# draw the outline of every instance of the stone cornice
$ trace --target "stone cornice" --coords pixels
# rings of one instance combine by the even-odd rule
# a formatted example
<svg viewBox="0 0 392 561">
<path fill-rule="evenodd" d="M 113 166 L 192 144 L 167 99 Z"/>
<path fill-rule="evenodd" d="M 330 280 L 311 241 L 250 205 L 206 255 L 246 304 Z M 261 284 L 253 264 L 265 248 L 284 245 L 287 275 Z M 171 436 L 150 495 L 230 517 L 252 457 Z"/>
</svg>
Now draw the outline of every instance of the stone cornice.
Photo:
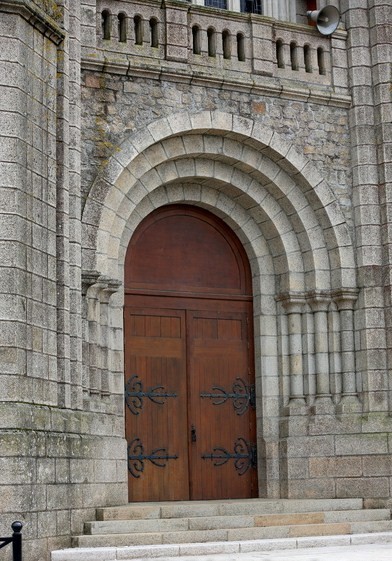
<svg viewBox="0 0 392 561">
<path fill-rule="evenodd" d="M 3 12 L 18 14 L 31 24 L 34 27 L 40 31 L 44 36 L 48 38 L 54 43 L 58 45 L 62 42 L 65 36 L 65 33 L 53 18 L 48 15 L 31 0 L 0 0 L 0 13 Z"/>
<path fill-rule="evenodd" d="M 82 62 L 82 70 L 84 70 L 129 76 L 171 81 L 207 87 L 216 88 L 259 95 L 265 95 L 287 99 L 292 99 L 337 107 L 347 108 L 351 106 L 351 96 L 336 94 L 331 91 L 318 88 L 316 84 L 312 87 L 300 87 L 297 82 L 294 86 L 280 83 L 272 77 L 270 83 L 265 83 L 267 78 L 263 77 L 263 83 L 258 83 L 254 80 L 245 80 L 243 75 L 237 78 L 222 78 L 207 74 L 188 72 L 184 63 L 184 69 L 172 69 L 168 67 L 143 65 L 139 67 L 131 65 L 129 61 L 115 60 L 111 61 L 106 58 L 83 57 Z"/>
</svg>

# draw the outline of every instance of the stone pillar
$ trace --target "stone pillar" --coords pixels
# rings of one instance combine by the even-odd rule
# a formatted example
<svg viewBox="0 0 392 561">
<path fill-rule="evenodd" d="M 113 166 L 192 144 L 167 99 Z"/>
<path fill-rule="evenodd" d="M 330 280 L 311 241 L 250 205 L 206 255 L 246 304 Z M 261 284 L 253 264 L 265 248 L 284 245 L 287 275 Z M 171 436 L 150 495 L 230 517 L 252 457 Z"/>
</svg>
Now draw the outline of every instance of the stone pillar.
<svg viewBox="0 0 392 561">
<path fill-rule="evenodd" d="M 87 315 L 88 327 L 89 361 L 88 365 L 89 371 L 89 392 L 91 396 L 95 395 L 100 397 L 102 384 L 101 379 L 102 367 L 101 322 L 101 292 L 106 286 L 106 282 L 99 277 L 96 282 L 89 289 L 87 293 L 87 307 L 88 317 Z"/>
<path fill-rule="evenodd" d="M 329 354 L 328 327 L 328 307 L 331 299 L 322 293 L 312 293 L 310 300 L 311 307 L 313 311 L 314 321 L 315 360 L 316 376 L 316 404 L 332 405 L 332 397 L 330 383 Z"/>
<path fill-rule="evenodd" d="M 121 285 L 121 282 L 113 279 L 108 279 L 105 287 L 103 288 L 101 298 L 101 345 L 103 350 L 102 355 L 101 391 L 101 396 L 109 396 L 111 392 L 109 376 L 110 374 L 110 353 L 111 345 L 110 328 L 111 330 L 110 321 L 110 309 L 109 302 L 112 295 L 117 292 Z"/>
<path fill-rule="evenodd" d="M 56 167 L 56 251 L 57 285 L 56 289 L 57 303 L 57 343 L 58 401 L 60 407 L 69 408 L 72 404 L 72 392 L 70 346 L 70 271 L 69 265 L 70 257 L 69 231 L 70 227 L 69 212 L 69 183 L 70 145 L 69 141 L 70 135 L 70 72 L 69 49 L 70 43 L 68 34 L 59 48 L 60 54 L 57 58 L 57 139 L 56 154 L 57 158 Z M 64 28 L 69 30 L 69 4 L 63 0 L 60 4 L 62 8 L 62 17 Z"/>
<path fill-rule="evenodd" d="M 57 347 L 57 305 L 56 220 L 56 126 L 58 119 L 56 103 L 57 50 L 65 37 L 59 23 L 41 13 L 34 2 L 9 1 L 0 3 L 0 237 L 0 368 L 1 390 L 0 403 L 17 403 L 17 410 L 22 410 L 24 401 L 29 414 L 28 419 L 34 418 L 34 404 L 58 406 L 58 386 L 57 355 L 68 350 Z M 21 468 L 15 479 L 15 486 L 19 481 L 25 468 Z M 3 462 L 1 471 L 11 473 Z M 33 429 L 29 420 L 24 428 Z M 25 421 L 22 414 L 20 422 L 23 426 Z"/>
<path fill-rule="evenodd" d="M 356 365 L 358 374 L 361 378 L 365 411 L 388 411 L 389 406 L 387 394 L 388 374 L 386 346 L 384 283 L 388 276 L 384 268 L 384 263 L 390 268 L 390 253 L 383 254 L 383 235 L 388 232 L 390 226 L 384 222 L 386 215 L 382 215 L 385 199 L 384 184 L 380 175 L 383 168 L 378 157 L 386 152 L 377 148 L 381 124 L 377 127 L 375 111 L 375 96 L 378 91 L 373 82 L 377 52 L 371 53 L 371 42 L 376 36 L 375 29 L 370 33 L 370 2 L 353 3 L 348 0 L 340 0 L 341 11 L 348 33 L 348 58 L 350 90 L 352 101 L 350 112 L 350 124 L 353 178 L 353 211 L 356 243 L 357 277 L 359 290 L 357 314 L 361 351 Z M 388 81 L 387 72 L 384 66 L 382 80 Z M 384 93 L 385 99 L 390 99 L 390 94 Z M 382 386 L 378 383 L 383 376 Z M 384 84 L 386 89 L 391 85 Z"/>
<path fill-rule="evenodd" d="M 96 14 L 96 2 L 93 3 L 89 0 L 80 0 L 81 18 L 82 22 L 81 29 L 81 34 L 83 38 L 83 46 L 87 47 L 95 48 L 97 43 Z"/>
<path fill-rule="evenodd" d="M 83 408 L 83 396 L 80 372 L 82 368 L 82 336 L 81 332 L 82 316 L 81 260 L 81 235 L 80 220 L 82 203 L 81 202 L 81 173 L 80 169 L 81 153 L 81 93 L 80 89 L 81 75 L 81 9 L 80 0 L 70 0 L 69 9 L 69 108 L 69 134 L 70 138 L 69 159 L 69 285 L 70 311 L 70 344 L 71 390 L 71 402 L 73 408 L 79 409 Z"/>
<path fill-rule="evenodd" d="M 330 377 L 330 387 L 334 404 L 341 399 L 342 393 L 342 364 L 341 341 L 341 326 L 339 311 L 335 302 L 329 311 L 328 317 L 329 319 L 329 355 Z"/>
<path fill-rule="evenodd" d="M 97 284 L 100 274 L 96 271 L 84 271 L 82 277 L 82 289 L 84 309 L 84 316 L 83 321 L 84 325 L 83 334 L 83 373 L 82 380 L 85 403 L 87 409 L 91 391 L 98 393 L 98 385 L 96 381 L 96 360 L 95 343 L 96 339 L 95 334 L 96 313 L 94 313 L 94 309 L 96 300 L 96 292 L 95 288 Z"/>
<path fill-rule="evenodd" d="M 282 299 L 282 303 L 286 311 L 287 316 L 288 332 L 289 362 L 290 396 L 290 405 L 299 406 L 305 404 L 304 387 L 303 364 L 302 331 L 302 315 L 305 302 L 305 299 L 300 296 L 294 296 L 290 295 Z"/>
<path fill-rule="evenodd" d="M 358 397 L 358 392 L 356 376 L 355 353 L 354 313 L 354 306 L 357 299 L 357 295 L 356 291 L 343 291 L 334 297 L 339 310 L 340 324 L 340 334 L 342 367 L 342 397 L 338 407 L 341 412 L 349 410 L 360 410 L 360 403 Z"/>
<path fill-rule="evenodd" d="M 251 23 L 252 43 L 253 54 L 252 58 L 253 64 L 253 72 L 262 75 L 272 76 L 276 65 L 275 57 L 275 50 L 273 47 L 273 28 L 271 25 L 259 22 L 252 19 Z"/>
<path fill-rule="evenodd" d="M 85 334 L 83 364 L 84 362 L 84 380 L 83 389 L 87 399 L 90 394 L 102 397 L 110 394 L 109 381 L 109 355 L 111 347 L 110 342 L 110 330 L 109 303 L 111 296 L 121 287 L 121 282 L 99 274 L 97 271 L 83 271 L 83 281 Z"/>
<path fill-rule="evenodd" d="M 392 364 L 392 221 L 391 203 L 392 199 L 392 116 L 391 71 L 392 49 L 391 39 L 392 27 L 391 15 L 392 5 L 384 0 L 368 0 L 369 10 L 370 44 L 372 56 L 372 79 L 374 98 L 375 136 L 377 148 L 379 179 L 379 188 L 381 207 L 383 258 L 383 287 L 385 311 L 385 327 L 378 311 L 374 314 L 371 330 L 374 339 L 382 349 L 384 327 L 386 335 L 387 367 L 383 380 L 379 380 L 377 385 L 373 382 L 372 393 L 374 406 L 379 410 L 385 409 L 391 416 L 392 408 L 392 382 L 390 373 Z"/>
<path fill-rule="evenodd" d="M 164 0 L 163 4 L 165 8 L 166 34 L 166 59 L 170 61 L 187 62 L 188 58 L 188 45 L 189 41 L 188 36 L 188 16 L 189 4 L 177 2 L 174 0 Z"/>
</svg>

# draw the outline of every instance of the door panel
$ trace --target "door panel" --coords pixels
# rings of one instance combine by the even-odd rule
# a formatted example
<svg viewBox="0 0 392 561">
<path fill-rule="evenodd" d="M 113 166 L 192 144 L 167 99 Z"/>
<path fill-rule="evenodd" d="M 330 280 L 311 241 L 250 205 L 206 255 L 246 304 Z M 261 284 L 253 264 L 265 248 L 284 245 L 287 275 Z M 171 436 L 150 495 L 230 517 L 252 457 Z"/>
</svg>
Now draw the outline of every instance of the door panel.
<svg viewBox="0 0 392 561">
<path fill-rule="evenodd" d="M 139 310 L 125 307 L 125 331 L 127 335 L 125 345 L 126 369 L 126 430 L 128 445 L 129 489 L 129 501 L 152 500 L 176 500 L 189 498 L 187 424 L 187 400 L 185 346 L 185 313 L 181 311 L 149 310 Z"/>
<path fill-rule="evenodd" d="M 240 241 L 224 222 L 205 210 L 185 205 L 167 205 L 151 213 L 137 228 L 128 247 L 125 260 L 125 334 L 126 432 L 129 449 L 129 500 L 137 501 L 239 498 L 257 496 L 257 481 L 252 452 L 256 437 L 255 431 L 253 351 L 252 344 L 252 286 L 249 262 Z"/>
<path fill-rule="evenodd" d="M 244 498 L 256 496 L 257 490 L 256 471 L 254 463 L 255 427 L 254 394 L 254 376 L 249 359 L 248 340 L 248 313 L 218 312 L 188 311 L 187 316 L 188 347 L 189 422 L 194 436 L 190 443 L 190 493 L 192 499 Z"/>
</svg>

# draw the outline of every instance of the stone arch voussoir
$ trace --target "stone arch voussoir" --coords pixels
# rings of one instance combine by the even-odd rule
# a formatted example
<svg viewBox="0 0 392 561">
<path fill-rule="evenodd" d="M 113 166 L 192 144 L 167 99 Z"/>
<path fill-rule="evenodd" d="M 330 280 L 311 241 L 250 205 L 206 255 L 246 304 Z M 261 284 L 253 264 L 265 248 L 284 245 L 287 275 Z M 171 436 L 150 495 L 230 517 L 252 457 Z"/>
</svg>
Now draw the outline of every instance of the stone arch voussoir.
<svg viewBox="0 0 392 561">
<path fill-rule="evenodd" d="M 113 253 L 121 228 L 126 228 L 127 216 L 138 203 L 136 199 L 142 199 L 162 184 L 178 181 L 182 174 L 178 170 L 181 166 L 181 155 L 175 153 L 175 145 L 183 144 L 182 158 L 189 157 L 189 145 L 196 137 L 211 132 L 222 137 L 223 142 L 246 140 L 248 154 L 255 148 L 267 164 L 275 182 L 285 182 L 290 172 L 291 181 L 311 193 L 319 216 L 314 225 L 314 232 L 329 229 L 328 250 L 335 254 L 332 258 L 336 268 L 332 272 L 332 283 L 335 288 L 346 285 L 355 286 L 354 261 L 350 238 L 343 214 L 331 190 L 310 161 L 298 153 L 292 145 L 281 139 L 279 135 L 256 121 L 225 113 L 205 111 L 197 114 L 179 113 L 152 123 L 145 129 L 136 133 L 123 143 L 121 150 L 112 157 L 102 176 L 94 183 L 84 211 L 83 221 L 86 235 L 85 253 L 89 268 L 95 268 Z M 314 269 L 326 273 L 325 249 L 319 235 L 318 247 L 304 255 L 305 261 L 308 257 L 314 260 Z M 203 167 L 218 168 L 222 163 L 208 162 L 208 153 Z M 199 170 L 201 163 L 195 160 L 195 176 L 201 178 Z M 131 200 L 125 186 L 134 184 L 134 189 Z M 306 209 L 299 209 L 298 216 L 306 222 Z M 168 149 L 171 142 L 173 153 L 172 158 Z M 116 221 L 113 238 L 111 226 Z"/>
</svg>

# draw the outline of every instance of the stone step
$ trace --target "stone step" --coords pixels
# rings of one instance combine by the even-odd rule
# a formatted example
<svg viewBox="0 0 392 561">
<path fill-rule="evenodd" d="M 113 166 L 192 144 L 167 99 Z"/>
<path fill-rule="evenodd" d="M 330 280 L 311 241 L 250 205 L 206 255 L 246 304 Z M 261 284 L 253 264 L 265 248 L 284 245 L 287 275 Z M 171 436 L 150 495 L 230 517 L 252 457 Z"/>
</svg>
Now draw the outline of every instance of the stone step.
<svg viewBox="0 0 392 561">
<path fill-rule="evenodd" d="M 85 524 L 85 534 L 92 535 L 101 534 L 123 534 L 173 531 L 204 530 L 246 528 L 268 526 L 284 526 L 291 525 L 351 522 L 362 522 L 384 520 L 390 520 L 390 512 L 387 508 L 377 510 L 363 510 L 333 511 L 306 513 L 294 513 L 254 515 L 221 516 L 165 519 L 156 518 L 140 520 L 116 520 L 89 522 Z"/>
<path fill-rule="evenodd" d="M 120 534 L 106 534 L 86 535 L 75 537 L 73 543 L 75 547 L 87 548 L 102 547 L 119 547 L 144 545 L 218 542 L 269 539 L 317 536 L 340 535 L 357 533 L 392 532 L 392 520 L 380 520 L 364 522 L 343 522 L 315 524 L 301 524 L 281 526 L 263 526 L 259 527 L 205 530 L 197 530 Z"/>
<path fill-rule="evenodd" d="M 233 515 L 240 515 L 314 512 L 321 511 L 356 510 L 363 508 L 363 499 L 273 499 L 249 499 L 245 500 L 209 501 L 164 502 L 160 503 L 133 503 L 123 506 L 97 509 L 97 521 L 122 520 L 153 519 L 160 518 L 188 518 Z"/>
<path fill-rule="evenodd" d="M 326 547 L 331 548 L 353 546 L 368 544 L 392 544 L 392 532 L 374 532 L 376 533 L 344 535 L 305 537 L 282 539 L 271 539 L 223 542 L 195 543 L 168 545 L 153 545 L 125 547 L 115 546 L 116 547 L 67 549 L 53 551 L 51 555 L 51 561 L 107 561 L 128 560 L 141 561 L 147 559 L 164 558 L 168 560 L 172 558 L 178 560 L 191 561 L 193 556 L 202 556 L 207 559 L 215 559 L 216 554 L 221 561 L 222 556 L 240 559 L 247 553 L 258 552 L 264 557 L 270 556 L 269 552 L 280 551 L 279 557 L 284 556 L 284 551 L 296 550 L 305 548 Z"/>
</svg>

